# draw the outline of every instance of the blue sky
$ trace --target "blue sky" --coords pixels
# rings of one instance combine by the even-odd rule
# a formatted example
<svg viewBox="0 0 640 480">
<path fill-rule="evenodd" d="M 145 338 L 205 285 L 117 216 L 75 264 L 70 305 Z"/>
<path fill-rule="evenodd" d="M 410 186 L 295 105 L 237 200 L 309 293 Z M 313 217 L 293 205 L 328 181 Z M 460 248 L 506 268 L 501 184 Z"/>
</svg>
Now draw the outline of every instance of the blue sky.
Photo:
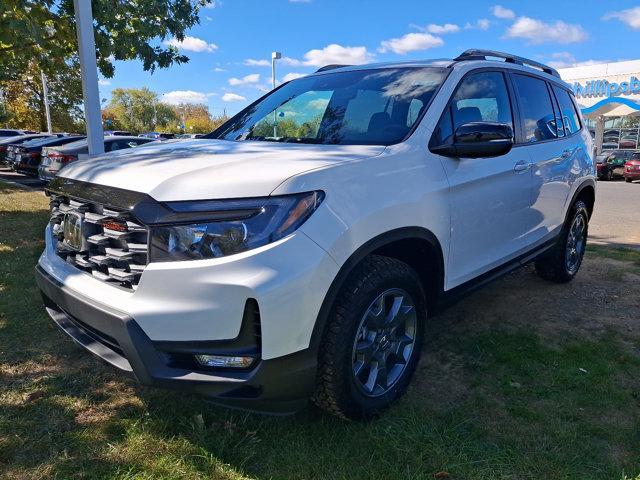
<svg viewBox="0 0 640 480">
<path fill-rule="evenodd" d="M 206 103 L 213 114 L 235 113 L 269 89 L 271 81 L 270 56 L 273 50 L 280 50 L 285 58 L 277 63 L 278 81 L 313 72 L 319 66 L 330 63 L 358 63 L 407 60 L 426 58 L 451 58 L 468 48 L 485 48 L 506 51 L 542 61 L 558 67 L 638 58 L 638 42 L 640 38 L 640 2 L 603 0 L 514 2 L 397 0 L 391 1 L 335 0 L 221 0 L 201 11 L 201 24 L 191 29 L 183 44 L 167 38 L 191 59 L 189 63 L 150 73 L 144 72 L 139 62 L 116 62 L 116 75 L 111 79 L 101 81 L 101 96 L 108 99 L 112 88 L 147 87 L 163 95 L 165 101 L 177 103 L 181 101 Z"/>
</svg>

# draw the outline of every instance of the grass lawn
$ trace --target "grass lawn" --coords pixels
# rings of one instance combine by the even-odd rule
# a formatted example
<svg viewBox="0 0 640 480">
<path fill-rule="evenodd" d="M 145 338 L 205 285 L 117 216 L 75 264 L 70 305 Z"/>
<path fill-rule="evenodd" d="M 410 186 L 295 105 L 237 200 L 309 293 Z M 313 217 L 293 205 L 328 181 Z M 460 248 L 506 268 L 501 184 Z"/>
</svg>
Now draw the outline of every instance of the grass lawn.
<svg viewBox="0 0 640 480">
<path fill-rule="evenodd" d="M 529 268 L 514 273 L 476 293 L 430 322 L 425 352 L 408 395 L 379 420 L 363 424 L 343 422 L 310 408 L 290 417 L 267 417 L 222 409 L 194 396 L 139 387 L 73 344 L 46 316 L 33 280 L 33 268 L 43 247 L 42 232 L 47 219 L 47 200 L 42 194 L 18 189 L 0 181 L 0 478 L 235 479 L 380 479 L 640 479 L 640 253 L 602 248 L 590 249 L 579 277 L 569 285 L 552 285 L 539 280 Z"/>
</svg>

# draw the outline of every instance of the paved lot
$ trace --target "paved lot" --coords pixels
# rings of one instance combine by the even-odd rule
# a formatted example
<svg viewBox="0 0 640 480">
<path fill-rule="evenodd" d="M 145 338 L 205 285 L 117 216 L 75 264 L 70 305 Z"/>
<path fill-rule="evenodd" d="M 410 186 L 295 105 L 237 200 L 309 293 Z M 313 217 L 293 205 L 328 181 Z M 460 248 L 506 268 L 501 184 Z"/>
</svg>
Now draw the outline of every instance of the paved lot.
<svg viewBox="0 0 640 480">
<path fill-rule="evenodd" d="M 590 243 L 640 249 L 640 182 L 628 183 L 621 181 L 606 182 L 602 181 L 598 183 L 596 204 L 593 217 L 590 224 Z M 33 188 L 41 188 L 45 185 L 36 178 L 25 176 L 11 171 L 5 168 L 0 168 L 0 179 L 15 182 Z"/>
<path fill-rule="evenodd" d="M 597 186 L 596 203 L 593 216 L 589 226 L 589 242 L 594 243 L 640 249 L 640 182 L 627 183 L 623 181 L 616 181 L 610 182 L 600 181 Z"/>
</svg>

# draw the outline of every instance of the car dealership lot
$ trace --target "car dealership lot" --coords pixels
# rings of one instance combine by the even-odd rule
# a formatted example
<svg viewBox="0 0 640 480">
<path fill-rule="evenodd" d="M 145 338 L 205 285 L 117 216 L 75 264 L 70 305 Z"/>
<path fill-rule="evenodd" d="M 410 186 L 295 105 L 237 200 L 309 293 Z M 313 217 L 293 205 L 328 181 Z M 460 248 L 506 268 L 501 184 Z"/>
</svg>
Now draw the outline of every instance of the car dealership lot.
<svg viewBox="0 0 640 480">
<path fill-rule="evenodd" d="M 637 421 L 640 416 L 637 392 L 640 387 L 640 332 L 636 318 L 640 305 L 640 254 L 606 246 L 592 247 L 576 280 L 568 285 L 549 284 L 536 277 L 529 268 L 518 271 L 467 298 L 429 323 L 427 345 L 413 387 L 398 407 L 374 422 L 359 425 L 332 419 L 311 409 L 292 417 L 266 417 L 224 410 L 194 396 L 146 389 L 124 379 L 75 346 L 55 328 L 44 312 L 33 279 L 33 267 L 42 248 L 42 229 L 47 220 L 47 202 L 41 193 L 0 184 L 0 478 L 68 478 L 83 470 L 87 478 L 431 478 L 442 471 L 440 478 L 615 478 L 639 473 Z M 625 208 L 640 196 L 640 184 L 601 183 L 591 232 L 594 237 L 609 235 L 613 244 L 631 244 L 622 231 L 612 232 L 619 220 L 608 216 L 602 203 L 613 197 L 620 202 L 613 211 L 640 225 L 639 209 Z"/>
</svg>

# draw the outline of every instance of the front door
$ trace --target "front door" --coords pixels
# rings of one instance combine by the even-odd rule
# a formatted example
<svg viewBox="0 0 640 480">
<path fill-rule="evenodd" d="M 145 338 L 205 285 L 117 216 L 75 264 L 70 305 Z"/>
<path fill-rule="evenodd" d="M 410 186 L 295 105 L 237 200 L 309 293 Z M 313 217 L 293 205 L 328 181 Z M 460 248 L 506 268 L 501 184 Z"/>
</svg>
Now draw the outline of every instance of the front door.
<svg viewBox="0 0 640 480">
<path fill-rule="evenodd" d="M 528 240 L 525 234 L 531 229 L 530 206 L 532 180 L 528 155 L 525 149 L 513 148 L 507 155 L 491 158 L 454 158 L 440 157 L 450 185 L 451 237 L 448 264 L 447 289 L 454 287 L 483 273 L 503 263 L 526 247 Z M 500 71 L 482 71 L 468 74 L 459 85 L 436 130 L 436 134 L 444 141 L 451 136 L 457 127 L 466 123 L 483 121 L 505 123 L 514 126 L 512 108 L 504 74 Z"/>
</svg>

